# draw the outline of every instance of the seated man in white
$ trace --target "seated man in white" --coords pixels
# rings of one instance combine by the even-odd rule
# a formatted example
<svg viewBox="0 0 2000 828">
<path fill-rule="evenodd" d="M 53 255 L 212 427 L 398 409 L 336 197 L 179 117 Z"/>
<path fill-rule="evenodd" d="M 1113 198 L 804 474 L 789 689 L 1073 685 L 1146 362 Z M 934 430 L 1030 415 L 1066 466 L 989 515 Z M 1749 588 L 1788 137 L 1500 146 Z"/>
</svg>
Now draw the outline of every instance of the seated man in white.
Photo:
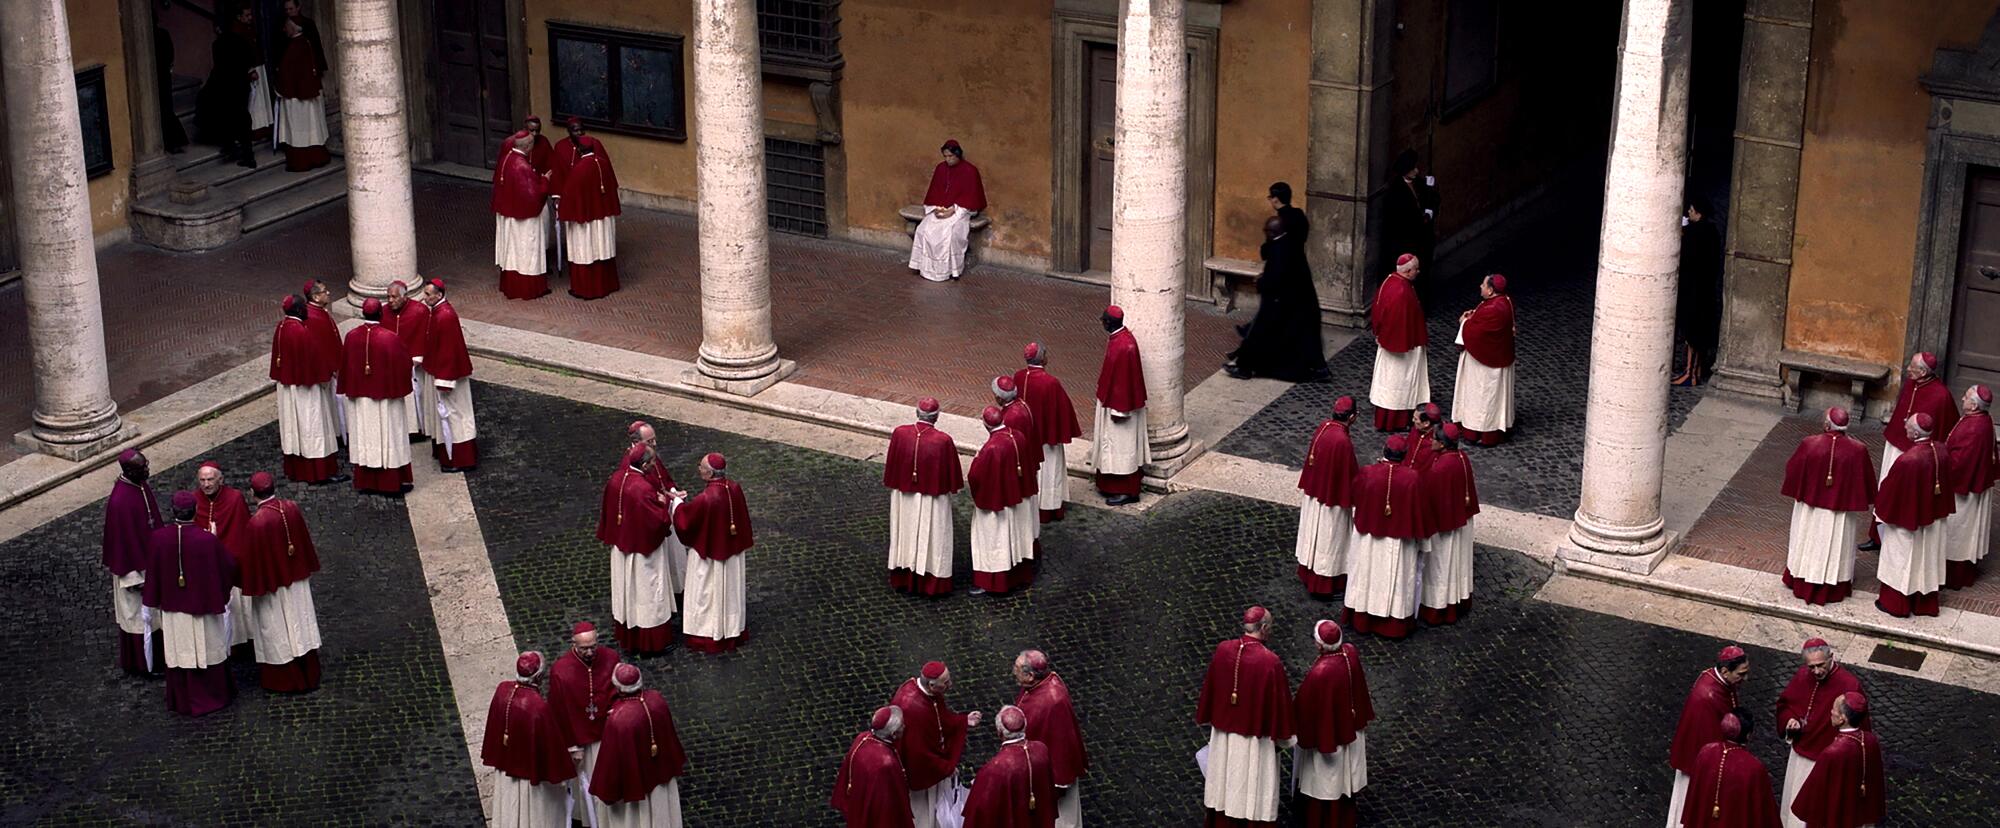
<svg viewBox="0 0 2000 828">
<path fill-rule="evenodd" d="M 955 140 L 947 140 L 940 150 L 942 160 L 936 167 L 924 198 L 924 214 L 915 231 L 909 266 L 929 281 L 940 282 L 959 278 L 964 268 L 972 218 L 987 207 L 978 168 L 963 159 L 963 150 Z"/>
</svg>

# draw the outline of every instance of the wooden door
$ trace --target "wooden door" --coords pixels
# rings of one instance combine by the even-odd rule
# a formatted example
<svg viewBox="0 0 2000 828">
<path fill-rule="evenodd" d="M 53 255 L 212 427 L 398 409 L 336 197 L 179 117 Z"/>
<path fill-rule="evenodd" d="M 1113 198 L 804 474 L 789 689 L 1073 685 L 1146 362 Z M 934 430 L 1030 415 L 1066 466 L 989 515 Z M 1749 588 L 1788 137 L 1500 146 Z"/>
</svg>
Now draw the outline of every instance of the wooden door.
<svg viewBox="0 0 2000 828">
<path fill-rule="evenodd" d="M 1968 177 L 1965 213 L 1961 231 L 1961 247 L 1954 294 L 1952 324 L 1946 370 L 1947 380 L 1951 388 L 1961 390 L 1972 382 L 2000 388 L 2000 169 L 1974 168 Z"/>
<path fill-rule="evenodd" d="M 508 65 L 508 31 L 504 0 L 435 0 L 433 22 L 437 42 L 433 54 L 437 91 L 436 150 L 442 160 L 491 169 L 504 139 L 515 130 Z"/>
<path fill-rule="evenodd" d="M 1115 150 L 1114 142 L 1116 115 L 1117 55 L 1114 45 L 1088 44 L 1086 59 L 1088 70 L 1085 89 L 1088 126 L 1085 169 L 1088 182 L 1086 210 L 1087 245 L 1084 258 L 1083 270 L 1111 270 L 1113 189 Z"/>
</svg>

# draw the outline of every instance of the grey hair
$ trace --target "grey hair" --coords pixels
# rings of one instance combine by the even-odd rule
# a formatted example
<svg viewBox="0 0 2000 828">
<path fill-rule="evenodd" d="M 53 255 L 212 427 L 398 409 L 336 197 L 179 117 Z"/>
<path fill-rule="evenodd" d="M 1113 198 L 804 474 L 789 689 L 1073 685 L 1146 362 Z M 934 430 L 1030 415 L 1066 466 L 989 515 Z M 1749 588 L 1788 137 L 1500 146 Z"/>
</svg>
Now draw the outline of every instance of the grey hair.
<svg viewBox="0 0 2000 828">
<path fill-rule="evenodd" d="M 875 736 L 886 741 L 891 740 L 903 731 L 904 725 L 903 713 L 899 707 L 892 706 L 889 721 L 886 728 L 871 730 Z"/>
<path fill-rule="evenodd" d="M 1829 645 L 1820 645 L 1802 649 L 1802 656 L 1807 656 L 1815 654 L 1824 654 L 1830 659 L 1835 657 L 1833 648 Z"/>
</svg>

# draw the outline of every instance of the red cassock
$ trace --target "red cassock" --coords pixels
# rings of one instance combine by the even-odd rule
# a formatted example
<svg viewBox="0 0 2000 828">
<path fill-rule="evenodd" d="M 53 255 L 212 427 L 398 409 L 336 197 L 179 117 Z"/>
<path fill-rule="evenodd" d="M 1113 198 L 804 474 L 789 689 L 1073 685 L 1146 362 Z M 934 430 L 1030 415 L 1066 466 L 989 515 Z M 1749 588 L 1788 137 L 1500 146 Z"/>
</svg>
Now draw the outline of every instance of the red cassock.
<svg viewBox="0 0 2000 828">
<path fill-rule="evenodd" d="M 1018 437 L 1023 470 L 1030 493 L 1037 491 L 1037 477 L 1042 457 L 1039 439 L 1040 431 L 1034 414 L 1025 401 L 1018 398 L 1002 408 L 1003 423 Z"/>
<path fill-rule="evenodd" d="M 1720 679 L 1715 668 L 1709 668 L 1698 675 L 1685 702 L 1669 751 L 1669 766 L 1693 777 L 1698 754 L 1708 745 L 1722 738 L 1722 718 L 1737 706 L 1736 689 Z"/>
<path fill-rule="evenodd" d="M 1354 479 L 1353 490 L 1354 528 L 1367 535 L 1420 541 L 1436 532 L 1430 501 L 1425 497 L 1420 475 L 1415 470 L 1383 460 L 1364 467 Z"/>
<path fill-rule="evenodd" d="M 646 689 L 634 694 L 621 694 L 614 700 L 604 725 L 600 751 L 591 772 L 589 792 L 594 798 L 612 804 L 643 801 L 658 787 L 681 775 L 686 759 L 668 703 L 657 691 Z"/>
<path fill-rule="evenodd" d="M 273 336 L 269 377 L 281 385 L 308 386 L 330 381 L 334 374 L 334 364 L 327 361 L 312 332 L 305 322 L 286 315 L 279 322 Z"/>
<path fill-rule="evenodd" d="M 552 146 L 544 135 L 537 133 L 533 135 L 533 142 L 528 152 L 528 158 L 532 167 L 538 174 L 551 172 Z M 495 163 L 496 169 L 512 150 L 510 142 L 503 142 Z"/>
<path fill-rule="evenodd" d="M 752 528 L 746 501 L 741 486 L 730 479 L 718 477 L 710 480 L 704 490 L 683 502 L 673 513 L 674 531 L 682 543 L 705 559 L 723 562 L 753 546 Z"/>
<path fill-rule="evenodd" d="M 548 194 L 546 180 L 535 170 L 528 154 L 511 149 L 501 157 L 493 178 L 493 192 L 490 204 L 493 213 L 514 219 L 539 218 Z"/>
<path fill-rule="evenodd" d="M 931 496 L 949 495 L 960 490 L 964 483 L 955 443 L 950 436 L 930 423 L 918 422 L 897 427 L 892 433 L 885 461 L 883 486 L 900 492 Z"/>
<path fill-rule="evenodd" d="M 1865 444 L 1840 432 L 1828 431 L 1804 439 L 1786 464 L 1782 493 L 1789 498 L 1813 507 L 1835 511 L 1866 511 L 1875 501 L 1877 479 Z"/>
<path fill-rule="evenodd" d="M 1424 312 L 1412 283 L 1407 279 L 1392 275 L 1384 280 L 1369 313 L 1371 328 L 1379 346 L 1384 350 L 1394 353 L 1404 353 L 1427 344 L 1427 331 Z"/>
<path fill-rule="evenodd" d="M 1855 828 L 1883 823 L 1885 813 L 1885 790 L 1881 749 L 1877 735 L 1867 730 L 1836 732 L 1821 752 L 1813 769 L 1793 802 L 1792 813 L 1812 828 Z"/>
<path fill-rule="evenodd" d="M 1945 443 L 1948 474 L 1948 490 L 1954 494 L 1974 495 L 1984 492 L 2000 479 L 2000 444 L 1996 444 L 1992 419 L 1989 413 L 1982 411 L 1965 417 L 1953 426 Z"/>
<path fill-rule="evenodd" d="M 311 331 L 326 364 L 333 366 L 333 370 L 337 372 L 344 363 L 342 337 L 336 324 L 328 312 L 319 306 L 308 303 L 306 309 L 306 324 Z"/>
<path fill-rule="evenodd" d="M 298 100 L 307 100 L 319 97 L 322 87 L 316 56 L 311 41 L 304 37 L 288 38 L 288 43 L 277 67 L 274 89 L 278 96 Z"/>
<path fill-rule="evenodd" d="M 562 191 L 567 175 L 580 156 L 580 145 L 585 144 L 590 146 L 594 153 L 609 161 L 608 152 L 599 140 L 589 136 L 584 136 L 581 142 L 565 136 L 557 142 L 546 161 L 550 175 L 550 194 L 559 195 Z"/>
<path fill-rule="evenodd" d="M 1479 498 L 1473 473 L 1468 456 L 1462 450 L 1451 450 L 1435 454 L 1419 479 L 1429 502 L 1434 534 L 1450 532 L 1465 526 L 1480 511 Z"/>
<path fill-rule="evenodd" d="M 842 814 L 847 828 L 913 828 L 909 796 L 909 789 L 901 759 L 895 747 L 876 738 L 871 732 L 864 732 L 856 735 L 845 754 L 836 778 L 831 798 L 831 806 Z"/>
<path fill-rule="evenodd" d="M 987 204 L 980 175 L 977 168 L 970 163 L 961 160 L 955 164 L 941 162 L 937 164 L 922 204 L 930 206 L 955 206 L 974 212 L 984 211 Z"/>
<path fill-rule="evenodd" d="M 336 390 L 341 396 L 388 400 L 400 400 L 412 391 L 411 357 L 400 336 L 376 323 L 368 322 L 348 332 L 344 345 L 345 357 Z"/>
<path fill-rule="evenodd" d="M 671 474 L 661 462 L 656 462 L 645 471 L 645 476 L 655 487 L 659 491 L 664 493 L 676 486 L 675 481 Z"/>
<path fill-rule="evenodd" d="M 1297 487 L 1307 495 L 1329 507 L 1336 508 L 1352 507 L 1353 503 L 1353 481 L 1359 469 L 1346 423 L 1330 419 L 1321 423 L 1313 435 Z"/>
<path fill-rule="evenodd" d="M 621 208 L 618 196 L 618 183 L 608 155 L 595 151 L 591 154 L 577 157 L 564 176 L 561 189 L 556 193 L 562 197 L 558 207 L 558 218 L 563 222 L 583 223 L 620 215 Z"/>
<path fill-rule="evenodd" d="M 1693 761 L 1687 795 L 1682 812 L 1681 825 L 1687 828 L 1778 828 L 1781 824 L 1768 770 L 1752 753 L 1739 743 L 1714 741 L 1701 748 Z"/>
<path fill-rule="evenodd" d="M 398 334 L 408 350 L 413 356 L 422 354 L 429 340 L 430 308 L 421 301 L 405 300 L 400 309 L 385 307 L 381 324 Z"/>
<path fill-rule="evenodd" d="M 1003 426 L 990 432 L 988 438 L 975 455 L 969 471 L 969 480 L 974 503 L 977 508 L 988 511 L 999 511 L 1016 505 L 1034 494 L 1033 476 L 1028 476 L 1021 456 L 1024 440 L 1010 428 Z"/>
<path fill-rule="evenodd" d="M 1958 406 L 1946 384 L 1935 376 L 1913 381 L 1905 378 L 1900 389 L 1897 401 L 1884 432 L 1885 441 L 1903 451 L 1909 451 L 1914 442 L 1907 434 L 1906 423 L 1911 413 L 1928 413 L 1934 420 L 1932 434 L 1949 434 L 1959 417 Z"/>
<path fill-rule="evenodd" d="M 1949 472 L 1942 447 L 1932 440 L 1922 440 L 1898 457 L 1881 483 L 1875 507 L 1875 514 L 1883 523 L 1914 531 L 1943 519 L 1955 511 L 1954 497 L 1946 479 Z"/>
<path fill-rule="evenodd" d="M 1128 413 L 1144 408 L 1146 400 L 1146 388 L 1136 339 L 1128 329 L 1122 328 L 1108 337 L 1106 351 L 1100 370 L 1095 398 L 1107 409 Z"/>
<path fill-rule="evenodd" d="M 230 554 L 240 561 L 249 551 L 249 528 L 250 514 L 241 491 L 225 485 L 219 487 L 213 497 L 196 488 L 196 510 L 194 524 L 215 534 Z"/>
<path fill-rule="evenodd" d="M 672 530 L 667 506 L 657 499 L 660 491 L 644 472 L 627 467 L 613 474 L 606 484 L 601 501 L 600 518 L 596 531 L 597 539 L 627 554 L 649 555 L 656 551 Z"/>
<path fill-rule="evenodd" d="M 1057 793 L 1051 780 L 1051 762 L 1047 747 L 1039 741 L 1020 739 L 1001 745 L 997 753 L 977 773 L 963 810 L 965 828 L 1052 828 L 1055 822 Z"/>
<path fill-rule="evenodd" d="M 614 691 L 611 683 L 613 670 L 619 662 L 619 653 L 613 648 L 600 644 L 595 649 L 588 664 L 572 649 L 557 659 L 550 669 L 548 683 L 548 702 L 553 711 L 558 728 L 567 746 L 583 746 L 600 740 Z"/>
<path fill-rule="evenodd" d="M 1294 709 L 1285 668 L 1279 658 L 1257 638 L 1246 635 L 1218 643 L 1212 656 L 1199 697 L 1195 721 L 1228 733 L 1283 741 L 1295 735 Z"/>
<path fill-rule="evenodd" d="M 425 330 L 424 367 L 426 372 L 436 379 L 454 381 L 471 375 L 473 371 L 459 316 L 448 300 L 440 300 L 430 311 L 429 323 Z"/>
<path fill-rule="evenodd" d="M 576 776 L 576 768 L 567 751 L 568 745 L 558 726 L 554 710 L 531 685 L 515 681 L 504 681 L 497 686 L 489 710 L 481 752 L 482 763 L 512 777 L 536 784 L 562 783 Z"/>
<path fill-rule="evenodd" d="M 135 483 L 121 475 L 115 482 L 106 503 L 101 562 L 115 575 L 121 576 L 146 568 L 146 544 L 152 532 L 164 525 L 157 499 L 150 483 Z"/>
<path fill-rule="evenodd" d="M 913 678 L 904 682 L 892 696 L 891 703 L 903 712 L 904 732 L 896 744 L 906 771 L 909 790 L 918 791 L 930 788 L 955 773 L 965 745 L 968 727 L 966 714 L 956 712 L 942 699 L 929 695 L 919 688 L 917 679 Z"/>
<path fill-rule="evenodd" d="M 1500 368 L 1512 366 L 1515 360 L 1515 316 L 1511 296 L 1501 295 L 1483 301 L 1464 322 L 1462 329 L 1465 351 L 1481 364 L 1490 368 Z"/>
<path fill-rule="evenodd" d="M 1082 434 L 1074 406 L 1060 380 L 1039 366 L 1030 366 L 1015 372 L 1014 379 L 1021 398 L 1027 403 L 1036 424 L 1035 439 L 1040 445 L 1059 445 L 1066 444 Z"/>
<path fill-rule="evenodd" d="M 1786 723 L 1792 719 L 1802 720 L 1803 726 L 1792 746 L 1793 750 L 1808 759 L 1818 759 L 1821 752 L 1830 742 L 1836 731 L 1830 720 L 1831 707 L 1834 700 L 1849 692 L 1858 692 L 1862 690 L 1859 680 L 1843 666 L 1836 664 L 1822 681 L 1815 682 L 1808 667 L 1800 667 L 1781 694 L 1777 702 L 1773 724 L 1782 734 Z"/>
<path fill-rule="evenodd" d="M 1438 449 L 1432 430 L 1435 426 L 1427 427 L 1421 422 L 1412 422 L 1407 437 L 1407 452 L 1403 465 L 1421 472 L 1428 471 L 1432 460 Z"/>
<path fill-rule="evenodd" d="M 240 560 L 240 586 L 243 595 L 252 597 L 270 594 L 281 588 L 306 579 L 319 570 L 320 563 L 302 512 L 294 501 L 275 498 L 262 502 L 247 521 L 247 552 Z"/>
<path fill-rule="evenodd" d="M 1050 755 L 1052 784 L 1068 788 L 1084 775 L 1089 763 L 1087 751 L 1082 740 L 1069 690 L 1059 675 L 1052 672 L 1031 686 L 1020 691 L 1015 702 L 1027 716 L 1027 738 L 1046 745 Z"/>
<path fill-rule="evenodd" d="M 1306 674 L 1299 687 L 1295 701 L 1298 745 L 1300 749 L 1329 753 L 1354 741 L 1356 735 L 1372 721 L 1375 716 L 1364 670 L 1355 645 L 1343 641 L 1339 651 L 1321 654 Z"/>
</svg>

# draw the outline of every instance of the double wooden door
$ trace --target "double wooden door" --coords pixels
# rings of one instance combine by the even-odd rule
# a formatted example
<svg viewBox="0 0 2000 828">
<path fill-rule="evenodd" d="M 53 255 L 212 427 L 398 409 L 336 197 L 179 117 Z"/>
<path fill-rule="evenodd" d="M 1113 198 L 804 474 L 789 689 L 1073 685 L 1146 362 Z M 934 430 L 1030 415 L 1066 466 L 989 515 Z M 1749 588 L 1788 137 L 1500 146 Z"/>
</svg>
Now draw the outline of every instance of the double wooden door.
<svg viewBox="0 0 2000 828">
<path fill-rule="evenodd" d="M 2000 389 L 2000 170 L 1976 167 L 1968 177 L 1965 213 L 1961 231 L 1961 248 L 1954 292 L 1946 378 L 1951 388 L 1961 393 L 1966 386 L 1977 383 Z"/>
<path fill-rule="evenodd" d="M 509 71 L 506 0 L 433 0 L 434 49 L 432 55 L 438 94 L 435 145 L 440 160 L 487 168 L 494 166 L 504 139 L 519 127 L 514 121 Z"/>
</svg>

